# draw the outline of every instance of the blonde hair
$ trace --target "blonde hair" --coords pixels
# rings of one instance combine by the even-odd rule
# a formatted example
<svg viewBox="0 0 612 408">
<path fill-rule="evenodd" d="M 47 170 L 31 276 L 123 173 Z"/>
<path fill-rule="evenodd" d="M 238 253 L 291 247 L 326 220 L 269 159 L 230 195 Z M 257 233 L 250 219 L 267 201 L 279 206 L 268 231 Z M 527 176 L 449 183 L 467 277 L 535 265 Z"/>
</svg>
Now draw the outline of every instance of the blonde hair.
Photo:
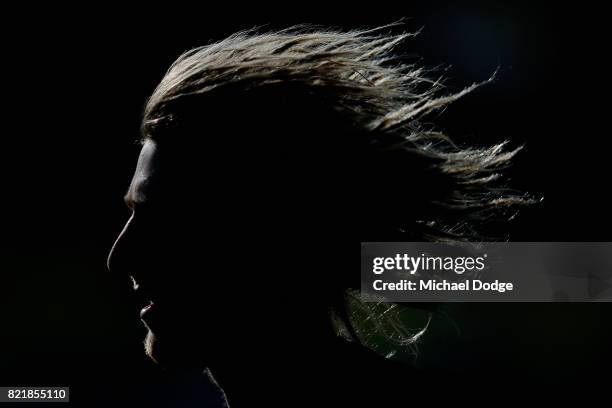
<svg viewBox="0 0 612 408">
<path fill-rule="evenodd" d="M 341 31 L 308 26 L 301 26 L 273 32 L 259 33 L 257 29 L 239 32 L 221 41 L 193 49 L 180 56 L 171 66 L 147 102 L 142 123 L 143 138 L 159 139 L 184 119 L 185 106 L 197 105 L 204 97 L 214 98 L 221 94 L 243 95 L 256 90 L 289 85 L 320 101 L 325 107 L 341 116 L 351 127 L 367 135 L 373 148 L 403 151 L 427 160 L 428 169 L 446 180 L 443 197 L 430 204 L 441 210 L 432 218 L 412 220 L 421 227 L 421 240 L 461 240 L 475 237 L 474 224 L 495 215 L 509 216 L 507 212 L 516 206 L 532 203 L 533 199 L 525 194 L 514 192 L 499 185 L 501 172 L 521 148 L 507 149 L 507 141 L 486 147 L 461 146 L 442 133 L 422 125 L 420 119 L 432 112 L 446 107 L 482 84 L 473 84 L 456 93 L 446 93 L 441 80 L 431 80 L 425 68 L 403 62 L 393 51 L 413 33 L 388 34 L 396 25 L 391 25 L 368 30 Z M 353 311 L 368 312 L 375 322 L 375 329 L 396 344 L 407 345 L 423 333 L 420 329 L 410 337 L 405 326 L 398 322 L 395 306 L 384 307 L 357 302 L 353 292 L 348 299 Z M 362 331 L 359 335 L 362 339 L 369 336 Z"/>
</svg>

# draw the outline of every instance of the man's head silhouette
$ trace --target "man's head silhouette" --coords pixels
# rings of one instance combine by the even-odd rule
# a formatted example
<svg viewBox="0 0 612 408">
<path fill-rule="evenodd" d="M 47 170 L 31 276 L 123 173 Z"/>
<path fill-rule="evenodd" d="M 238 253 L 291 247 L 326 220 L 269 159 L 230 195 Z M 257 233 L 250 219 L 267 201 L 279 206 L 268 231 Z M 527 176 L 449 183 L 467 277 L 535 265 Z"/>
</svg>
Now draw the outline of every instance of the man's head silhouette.
<svg viewBox="0 0 612 408">
<path fill-rule="evenodd" d="M 109 269 L 129 275 L 145 302 L 142 317 L 148 329 L 146 351 L 156 362 L 175 367 L 215 367 L 272 363 L 271 354 L 284 356 L 273 361 L 315 364 L 334 355 L 322 351 L 337 335 L 359 343 L 359 334 L 347 305 L 359 283 L 359 274 L 348 258 L 359 240 L 402 240 L 465 239 L 471 232 L 472 221 L 524 201 L 494 186 L 500 168 L 506 165 L 516 151 L 505 151 L 503 144 L 482 148 L 460 148 L 444 135 L 418 123 L 419 118 L 456 100 L 475 86 L 453 95 L 440 95 L 440 85 L 425 78 L 422 70 L 391 57 L 407 35 L 384 35 L 386 29 L 344 32 L 307 28 L 296 28 L 267 34 L 240 32 L 222 41 L 186 52 L 172 65 L 146 104 L 142 127 L 142 150 L 125 200 L 132 213 L 108 257 Z"/>
</svg>

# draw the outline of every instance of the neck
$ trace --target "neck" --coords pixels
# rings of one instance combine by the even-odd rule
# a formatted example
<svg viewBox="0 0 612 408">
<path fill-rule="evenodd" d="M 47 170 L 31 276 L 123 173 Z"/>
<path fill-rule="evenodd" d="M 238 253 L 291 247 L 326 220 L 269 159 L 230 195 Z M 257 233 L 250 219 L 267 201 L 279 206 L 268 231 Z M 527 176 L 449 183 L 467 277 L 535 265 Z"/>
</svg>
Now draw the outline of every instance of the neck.
<svg viewBox="0 0 612 408">
<path fill-rule="evenodd" d="M 248 350 L 243 355 L 236 351 L 234 359 L 210 367 L 212 374 L 226 394 L 231 407 L 254 406 L 294 406 L 296 396 L 302 396 L 310 394 L 308 390 L 325 388 L 329 380 L 335 378 L 340 367 L 333 363 L 338 354 L 338 349 L 343 347 L 345 340 L 331 335 L 302 338 L 298 340 L 291 340 L 269 347 L 259 345 Z"/>
</svg>

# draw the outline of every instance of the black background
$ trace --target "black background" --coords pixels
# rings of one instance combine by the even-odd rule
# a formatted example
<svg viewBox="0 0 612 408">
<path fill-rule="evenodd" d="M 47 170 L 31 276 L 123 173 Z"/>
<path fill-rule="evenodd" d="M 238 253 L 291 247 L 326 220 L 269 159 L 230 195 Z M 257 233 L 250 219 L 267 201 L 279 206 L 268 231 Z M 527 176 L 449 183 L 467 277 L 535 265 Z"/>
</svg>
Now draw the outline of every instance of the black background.
<svg viewBox="0 0 612 408">
<path fill-rule="evenodd" d="M 105 270 L 105 256 L 129 214 L 122 201 L 139 149 L 136 143 L 143 104 L 169 65 L 182 51 L 257 25 L 272 29 L 299 23 L 313 23 L 348 28 L 385 24 L 406 16 L 405 30 L 424 30 L 403 49 L 409 59 L 418 56 L 427 67 L 444 65 L 450 91 L 486 79 L 498 68 L 497 79 L 430 119 L 457 139 L 485 143 L 511 139 L 514 146 L 526 144 L 510 172 L 513 186 L 545 196 L 542 205 L 525 213 L 509 227 L 516 241 L 609 241 L 609 101 L 608 66 L 609 34 L 603 11 L 582 2 L 579 6 L 523 5 L 513 2 L 455 3 L 451 2 L 319 4 L 311 3 L 237 6 L 224 10 L 205 7 L 182 6 L 174 3 L 151 9 L 57 8 L 8 11 L 4 18 L 17 24 L 3 29 L 3 124 L 0 165 L 2 172 L 2 224 L 0 252 L 0 383 L 8 385 L 83 385 L 72 392 L 83 397 L 96 388 L 95 383 L 127 388 L 137 379 L 156 379 L 157 372 L 141 353 L 142 334 L 128 281 Z M 520 315 L 501 340 L 489 334 L 491 351 L 509 345 L 516 354 L 542 357 L 544 374 L 560 371 L 573 378 L 580 372 L 605 369 L 612 362 L 607 346 L 612 324 L 607 305 L 556 304 L 552 305 L 505 305 L 505 312 Z M 209 119 L 212 132 L 215 128 L 214 118 Z"/>
</svg>

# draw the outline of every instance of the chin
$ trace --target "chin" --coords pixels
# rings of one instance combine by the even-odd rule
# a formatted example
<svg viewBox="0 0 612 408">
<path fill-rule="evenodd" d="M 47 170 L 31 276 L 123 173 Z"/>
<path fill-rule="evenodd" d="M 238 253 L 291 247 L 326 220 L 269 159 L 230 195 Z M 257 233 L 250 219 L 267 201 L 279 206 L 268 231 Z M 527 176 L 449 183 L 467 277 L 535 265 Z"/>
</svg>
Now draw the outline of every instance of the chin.
<svg viewBox="0 0 612 408">
<path fill-rule="evenodd" d="M 150 359 L 159 364 L 158 358 L 156 356 L 156 347 L 157 339 L 155 335 L 152 331 L 149 330 L 146 335 L 144 342 L 145 353 Z"/>
<path fill-rule="evenodd" d="M 177 341 L 164 336 L 160 337 L 150 330 L 149 330 L 144 340 L 144 346 L 146 355 L 154 362 L 165 368 L 188 369 L 201 368 L 205 368 L 206 366 L 200 357 L 200 350 L 189 347 L 189 342 Z"/>
</svg>

